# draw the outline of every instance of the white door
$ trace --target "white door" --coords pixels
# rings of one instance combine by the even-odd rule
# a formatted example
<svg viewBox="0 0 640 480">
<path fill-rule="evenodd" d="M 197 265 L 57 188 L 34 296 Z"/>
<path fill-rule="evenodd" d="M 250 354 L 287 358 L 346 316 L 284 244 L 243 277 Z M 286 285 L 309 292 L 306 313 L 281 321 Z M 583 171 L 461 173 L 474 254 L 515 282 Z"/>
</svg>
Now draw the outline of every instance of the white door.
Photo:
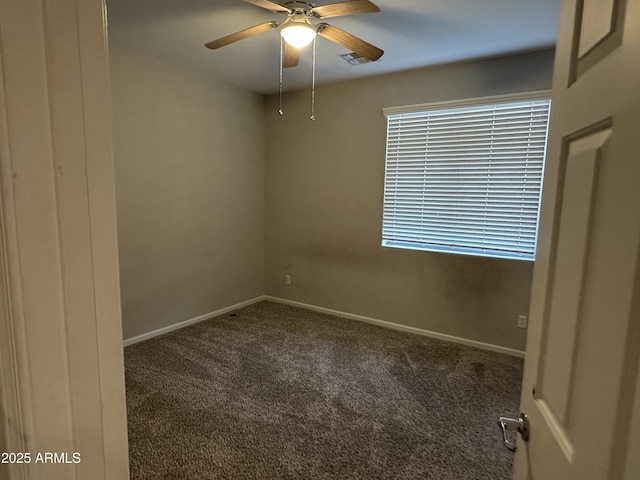
<svg viewBox="0 0 640 480">
<path fill-rule="evenodd" d="M 530 325 L 521 404 L 530 421 L 530 440 L 526 443 L 520 439 L 515 468 L 516 480 L 640 480 L 640 383 L 639 378 L 640 319 L 640 0 L 565 0 L 562 6 L 552 97 L 552 109 L 537 258 L 535 267 L 530 314 Z"/>
</svg>

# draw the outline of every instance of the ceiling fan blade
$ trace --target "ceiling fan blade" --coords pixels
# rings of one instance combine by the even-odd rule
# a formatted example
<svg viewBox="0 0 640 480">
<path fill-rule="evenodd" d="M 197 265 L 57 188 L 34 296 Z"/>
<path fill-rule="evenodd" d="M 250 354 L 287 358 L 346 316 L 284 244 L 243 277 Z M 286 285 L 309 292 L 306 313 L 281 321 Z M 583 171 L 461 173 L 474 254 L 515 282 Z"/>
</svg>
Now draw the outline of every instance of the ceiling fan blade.
<svg viewBox="0 0 640 480">
<path fill-rule="evenodd" d="M 283 66 L 284 68 L 288 68 L 297 66 L 299 62 L 300 56 L 300 50 L 295 48 L 290 45 L 286 41 L 282 43 L 284 43 Z"/>
<path fill-rule="evenodd" d="M 321 19 L 355 14 L 372 13 L 378 12 L 381 10 L 377 6 L 368 0 L 353 0 L 338 3 L 315 7 L 310 10 L 311 14 Z"/>
<path fill-rule="evenodd" d="M 270 30 L 279 27 L 279 22 L 267 22 L 262 24 L 252 27 L 246 29 L 232 34 L 207 43 L 204 45 L 210 49 L 216 49 L 238 41 Z"/>
<path fill-rule="evenodd" d="M 338 28 L 325 23 L 317 24 L 317 31 L 319 35 L 352 51 L 355 53 L 359 54 L 371 61 L 376 61 L 383 55 L 384 51 L 355 36 L 344 31 Z"/>
<path fill-rule="evenodd" d="M 291 10 L 288 8 L 273 2 L 266 0 L 244 0 L 245 2 L 273 11 L 278 12 L 291 13 Z"/>
</svg>

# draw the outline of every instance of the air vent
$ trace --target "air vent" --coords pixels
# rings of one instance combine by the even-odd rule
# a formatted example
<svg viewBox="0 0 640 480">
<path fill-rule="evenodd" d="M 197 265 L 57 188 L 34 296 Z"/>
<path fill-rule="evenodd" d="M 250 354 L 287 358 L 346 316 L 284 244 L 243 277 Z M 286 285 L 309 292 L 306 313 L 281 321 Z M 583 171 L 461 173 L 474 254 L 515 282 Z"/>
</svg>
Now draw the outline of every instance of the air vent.
<svg viewBox="0 0 640 480">
<path fill-rule="evenodd" d="M 339 56 L 342 58 L 350 64 L 353 65 L 358 65 L 368 63 L 371 61 L 361 55 L 360 55 L 356 53 L 352 52 L 345 54 Z"/>
</svg>

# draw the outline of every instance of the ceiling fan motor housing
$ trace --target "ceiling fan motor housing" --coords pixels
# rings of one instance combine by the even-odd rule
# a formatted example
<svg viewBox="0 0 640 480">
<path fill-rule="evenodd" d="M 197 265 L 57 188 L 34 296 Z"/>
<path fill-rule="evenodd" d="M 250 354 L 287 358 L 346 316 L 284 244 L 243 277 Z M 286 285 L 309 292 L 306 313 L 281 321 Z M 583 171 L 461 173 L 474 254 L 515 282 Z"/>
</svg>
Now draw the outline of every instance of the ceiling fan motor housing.
<svg viewBox="0 0 640 480">
<path fill-rule="evenodd" d="M 306 16 L 310 16 L 310 10 L 314 7 L 306 2 L 296 1 L 285 2 L 284 6 L 288 8 L 295 13 L 305 12 Z"/>
<path fill-rule="evenodd" d="M 289 13 L 289 17 L 285 23 L 302 23 L 312 25 L 309 20 L 310 16 L 310 13 L 301 10 L 297 10 L 290 14 Z"/>
</svg>

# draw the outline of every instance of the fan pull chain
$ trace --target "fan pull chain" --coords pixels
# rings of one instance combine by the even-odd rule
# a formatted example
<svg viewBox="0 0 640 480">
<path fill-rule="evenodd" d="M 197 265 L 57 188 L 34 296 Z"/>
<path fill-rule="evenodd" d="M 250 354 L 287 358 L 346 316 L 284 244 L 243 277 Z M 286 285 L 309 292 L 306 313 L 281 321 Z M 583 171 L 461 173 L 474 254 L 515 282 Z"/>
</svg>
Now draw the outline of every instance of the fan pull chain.
<svg viewBox="0 0 640 480">
<path fill-rule="evenodd" d="M 280 46 L 280 54 L 279 77 L 279 108 L 278 113 L 283 116 L 283 56 L 284 44 L 284 40 L 281 36 L 280 41 L 281 45 Z"/>
<path fill-rule="evenodd" d="M 313 42 L 312 66 L 312 88 L 311 111 L 311 115 L 310 120 L 315 121 L 316 120 L 315 115 L 315 93 L 316 71 L 316 37 L 314 37 Z"/>
</svg>

